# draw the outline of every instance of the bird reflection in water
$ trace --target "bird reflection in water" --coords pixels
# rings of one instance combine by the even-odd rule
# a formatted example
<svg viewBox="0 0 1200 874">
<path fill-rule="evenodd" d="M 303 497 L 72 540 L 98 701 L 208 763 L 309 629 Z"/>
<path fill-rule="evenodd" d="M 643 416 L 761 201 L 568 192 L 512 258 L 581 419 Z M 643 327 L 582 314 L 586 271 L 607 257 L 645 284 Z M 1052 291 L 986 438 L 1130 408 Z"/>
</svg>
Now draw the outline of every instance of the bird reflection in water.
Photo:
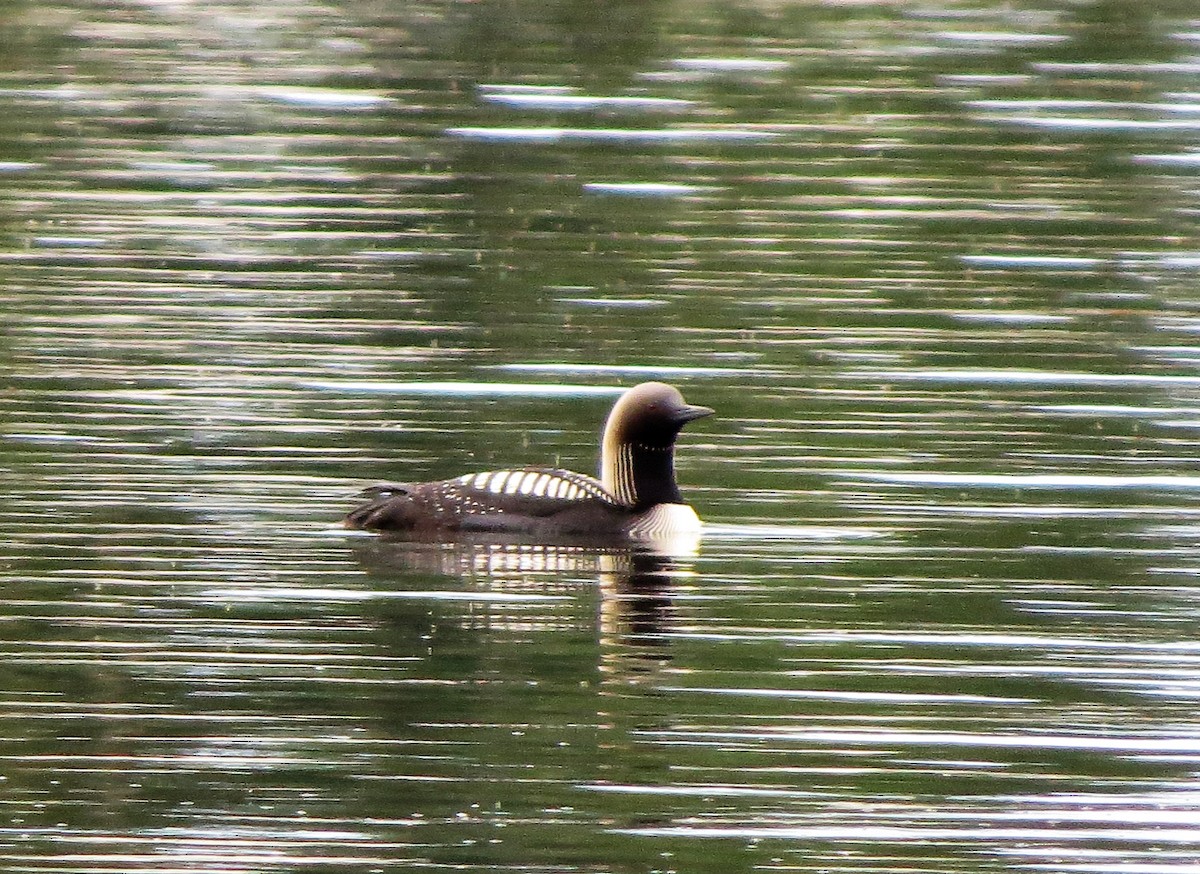
<svg viewBox="0 0 1200 874">
<path fill-rule="evenodd" d="M 431 599 L 481 602 L 487 609 L 472 611 L 470 622 L 493 632 L 508 632 L 518 625 L 526 630 L 550 631 L 597 622 L 602 682 L 636 683 L 669 662 L 668 638 L 675 615 L 675 598 L 681 581 L 692 577 L 699 536 L 663 541 L 635 542 L 607 539 L 538 544 L 505 539 L 494 534 L 471 537 L 460 534 L 450 539 L 375 537 L 356 538 L 355 548 L 360 564 L 373 576 L 433 574 L 457 579 L 462 584 L 426 592 Z M 563 602 L 588 605 L 598 590 L 600 603 L 595 614 L 574 609 L 552 609 Z M 408 591 L 406 595 L 420 598 L 421 592 Z"/>
</svg>

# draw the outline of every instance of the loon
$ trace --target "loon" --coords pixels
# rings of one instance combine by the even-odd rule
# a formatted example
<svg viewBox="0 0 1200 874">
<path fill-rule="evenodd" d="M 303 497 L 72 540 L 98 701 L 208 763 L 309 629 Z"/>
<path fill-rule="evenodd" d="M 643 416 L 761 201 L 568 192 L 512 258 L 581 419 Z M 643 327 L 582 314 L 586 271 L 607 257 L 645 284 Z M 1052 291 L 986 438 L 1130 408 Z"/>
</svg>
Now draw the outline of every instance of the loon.
<svg viewBox="0 0 1200 874">
<path fill-rule="evenodd" d="M 685 503 L 675 480 L 674 444 L 685 423 L 713 414 L 709 407 L 687 404 L 678 389 L 660 382 L 645 382 L 626 391 L 612 407 L 603 432 L 600 479 L 558 468 L 530 467 L 467 474 L 456 478 L 415 484 L 383 484 L 370 487 L 358 496 L 365 501 L 344 518 L 346 528 L 432 534 L 451 532 L 489 532 L 539 537 L 576 536 L 649 540 L 699 533 L 700 521 L 692 507 Z"/>
</svg>

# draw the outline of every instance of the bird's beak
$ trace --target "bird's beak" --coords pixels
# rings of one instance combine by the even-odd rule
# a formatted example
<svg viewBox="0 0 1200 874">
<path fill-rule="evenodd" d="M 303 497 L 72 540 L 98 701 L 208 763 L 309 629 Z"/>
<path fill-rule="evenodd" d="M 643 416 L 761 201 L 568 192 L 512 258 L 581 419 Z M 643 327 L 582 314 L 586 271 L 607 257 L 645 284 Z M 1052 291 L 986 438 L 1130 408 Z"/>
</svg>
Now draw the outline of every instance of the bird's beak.
<svg viewBox="0 0 1200 874">
<path fill-rule="evenodd" d="M 687 404 L 678 412 L 678 420 L 683 423 L 689 422 L 694 420 L 712 415 L 716 412 L 713 409 L 703 406 Z"/>
</svg>

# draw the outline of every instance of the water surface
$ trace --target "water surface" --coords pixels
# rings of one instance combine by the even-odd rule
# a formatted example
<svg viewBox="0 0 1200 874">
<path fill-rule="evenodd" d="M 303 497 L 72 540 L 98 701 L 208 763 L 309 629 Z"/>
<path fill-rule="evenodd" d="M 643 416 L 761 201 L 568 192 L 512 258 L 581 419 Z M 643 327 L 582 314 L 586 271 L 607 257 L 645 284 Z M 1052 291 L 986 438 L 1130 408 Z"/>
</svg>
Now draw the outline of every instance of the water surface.
<svg viewBox="0 0 1200 874">
<path fill-rule="evenodd" d="M 0 20 L 0 295 L 3 305 L 0 465 L 6 481 L 0 607 L 0 847 L 11 872 L 288 871 L 1192 871 L 1198 847 L 1200 516 L 1196 195 L 1200 23 L 1185 3 L 722 6 L 246 3 L 193 5 L 4 4 Z M 621 388 L 663 378 L 719 415 L 689 427 L 679 448 L 679 478 L 709 526 L 697 551 L 672 557 L 516 543 L 384 543 L 337 527 L 361 485 L 533 463 L 594 471 L 599 424 Z"/>
</svg>

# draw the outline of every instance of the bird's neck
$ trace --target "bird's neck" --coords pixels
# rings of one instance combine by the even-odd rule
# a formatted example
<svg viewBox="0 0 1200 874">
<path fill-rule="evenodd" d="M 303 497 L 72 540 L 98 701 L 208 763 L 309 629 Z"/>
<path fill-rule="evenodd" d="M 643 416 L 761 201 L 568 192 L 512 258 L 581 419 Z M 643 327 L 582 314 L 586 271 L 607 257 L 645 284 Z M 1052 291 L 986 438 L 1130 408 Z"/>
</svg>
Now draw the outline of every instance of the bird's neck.
<svg viewBox="0 0 1200 874">
<path fill-rule="evenodd" d="M 637 443 L 620 441 L 612 435 L 606 435 L 602 452 L 601 477 L 604 486 L 620 503 L 633 509 L 642 509 L 662 503 L 684 503 L 675 479 L 673 446 L 653 447 Z"/>
</svg>

